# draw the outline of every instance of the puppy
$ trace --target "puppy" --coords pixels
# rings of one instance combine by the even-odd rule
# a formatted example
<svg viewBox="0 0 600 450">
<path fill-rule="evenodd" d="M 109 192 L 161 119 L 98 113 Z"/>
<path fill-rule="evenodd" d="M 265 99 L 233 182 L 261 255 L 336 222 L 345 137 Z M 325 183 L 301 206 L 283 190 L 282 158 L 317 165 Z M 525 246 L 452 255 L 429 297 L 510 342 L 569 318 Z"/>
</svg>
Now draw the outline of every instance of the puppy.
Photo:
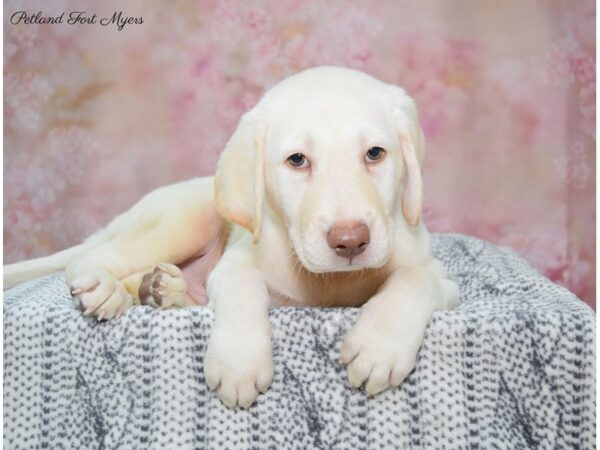
<svg viewBox="0 0 600 450">
<path fill-rule="evenodd" d="M 228 407 L 248 407 L 271 383 L 273 370 L 268 310 L 272 305 L 362 306 L 360 316 L 341 347 L 341 361 L 346 364 L 351 386 L 362 386 L 371 395 L 400 384 L 415 366 L 416 357 L 433 310 L 453 307 L 459 299 L 458 285 L 448 279 L 442 264 L 431 256 L 428 232 L 420 219 L 422 200 L 422 165 L 425 146 L 414 103 L 401 88 L 386 84 L 360 72 L 338 67 L 318 67 L 296 74 L 270 89 L 255 107 L 244 115 L 221 156 L 214 178 L 198 178 L 161 188 L 151 193 L 82 244 L 47 257 L 5 266 L 5 287 L 64 268 L 72 295 L 83 311 L 101 320 L 120 316 L 133 304 L 148 304 L 159 308 L 203 304 L 207 296 L 216 315 L 204 362 L 206 381 Z"/>
</svg>

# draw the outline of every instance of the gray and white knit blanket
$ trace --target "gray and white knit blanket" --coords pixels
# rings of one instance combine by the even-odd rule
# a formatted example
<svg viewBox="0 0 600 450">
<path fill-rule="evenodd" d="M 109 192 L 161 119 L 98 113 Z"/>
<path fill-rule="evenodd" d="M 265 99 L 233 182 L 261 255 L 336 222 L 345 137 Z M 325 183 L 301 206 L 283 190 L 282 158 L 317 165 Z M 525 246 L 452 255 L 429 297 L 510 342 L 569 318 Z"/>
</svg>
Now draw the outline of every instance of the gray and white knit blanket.
<svg viewBox="0 0 600 450">
<path fill-rule="evenodd" d="M 165 311 L 136 306 L 118 321 L 97 322 L 76 310 L 65 285 L 64 274 L 56 274 L 15 287 L 4 294 L 4 448 L 9 449 L 398 449 L 595 449 L 595 316 L 592 310 L 565 289 L 544 278 L 511 251 L 462 235 L 433 235 L 434 252 L 461 287 L 461 305 L 453 311 L 436 312 L 430 324 L 415 369 L 401 387 L 370 397 L 348 386 L 345 369 L 338 361 L 342 339 L 357 317 L 358 309 L 279 308 L 272 310 L 275 376 L 271 389 L 248 410 L 229 411 L 204 384 L 202 365 L 213 317 L 212 311 L 202 307 Z"/>
</svg>

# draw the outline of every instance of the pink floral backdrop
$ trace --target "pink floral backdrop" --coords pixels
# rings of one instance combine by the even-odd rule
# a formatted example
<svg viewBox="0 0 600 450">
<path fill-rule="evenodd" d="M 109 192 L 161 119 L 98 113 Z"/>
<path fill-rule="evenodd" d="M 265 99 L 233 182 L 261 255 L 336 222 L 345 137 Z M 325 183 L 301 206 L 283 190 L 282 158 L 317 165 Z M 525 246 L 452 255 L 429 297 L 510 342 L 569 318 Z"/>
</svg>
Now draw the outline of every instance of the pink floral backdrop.
<svg viewBox="0 0 600 450">
<path fill-rule="evenodd" d="M 129 2 L 19 1 L 4 1 L 4 262 L 48 254 L 78 242 L 155 187 L 213 171 L 217 158 L 241 114 L 253 105 L 268 86 L 299 70 L 321 64 L 352 66 L 404 87 L 417 100 L 427 141 L 425 218 L 430 230 L 462 232 L 513 248 L 551 279 L 567 287 L 595 307 L 595 4 L 593 0 L 535 1 L 313 1 L 309 0 Z M 11 14 L 23 10 L 51 15 L 80 10 L 106 17 L 117 11 L 143 19 L 143 24 L 128 24 L 119 32 L 115 26 L 10 24 Z"/>
</svg>

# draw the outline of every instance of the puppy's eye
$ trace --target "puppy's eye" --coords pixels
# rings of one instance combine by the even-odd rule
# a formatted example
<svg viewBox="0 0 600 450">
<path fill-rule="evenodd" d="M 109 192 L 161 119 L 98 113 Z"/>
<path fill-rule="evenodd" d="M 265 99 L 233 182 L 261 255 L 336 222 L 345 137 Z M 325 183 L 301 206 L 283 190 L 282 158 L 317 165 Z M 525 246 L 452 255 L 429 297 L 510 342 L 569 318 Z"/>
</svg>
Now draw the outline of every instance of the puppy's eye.
<svg viewBox="0 0 600 450">
<path fill-rule="evenodd" d="M 384 149 L 380 147 L 371 147 L 367 152 L 365 156 L 366 161 L 369 162 L 373 162 L 381 159 L 385 153 Z"/>
<path fill-rule="evenodd" d="M 291 155 L 287 158 L 287 162 L 292 166 L 295 168 L 303 168 L 308 167 L 309 163 L 307 158 L 303 154 L 299 153 L 296 153 Z"/>
</svg>

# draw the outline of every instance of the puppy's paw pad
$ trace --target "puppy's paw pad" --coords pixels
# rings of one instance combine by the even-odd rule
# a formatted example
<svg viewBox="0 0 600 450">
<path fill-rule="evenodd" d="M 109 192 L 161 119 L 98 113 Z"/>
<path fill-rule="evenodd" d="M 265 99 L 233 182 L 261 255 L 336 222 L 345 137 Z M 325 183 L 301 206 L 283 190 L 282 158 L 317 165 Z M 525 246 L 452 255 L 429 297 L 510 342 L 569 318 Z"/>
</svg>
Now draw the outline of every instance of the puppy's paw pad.
<svg viewBox="0 0 600 450">
<path fill-rule="evenodd" d="M 70 289 L 73 297 L 78 307 L 87 315 L 95 316 L 99 320 L 120 317 L 132 305 L 132 299 L 123 286 L 118 280 L 108 273 L 99 272 L 95 273 L 84 274 L 73 279 Z"/>
<path fill-rule="evenodd" d="M 175 265 L 167 263 L 161 263 L 156 266 L 152 272 L 145 275 L 139 289 L 139 296 L 141 303 L 158 308 L 168 308 L 174 306 L 185 306 L 187 286 L 184 280 L 181 270 Z"/>
</svg>

